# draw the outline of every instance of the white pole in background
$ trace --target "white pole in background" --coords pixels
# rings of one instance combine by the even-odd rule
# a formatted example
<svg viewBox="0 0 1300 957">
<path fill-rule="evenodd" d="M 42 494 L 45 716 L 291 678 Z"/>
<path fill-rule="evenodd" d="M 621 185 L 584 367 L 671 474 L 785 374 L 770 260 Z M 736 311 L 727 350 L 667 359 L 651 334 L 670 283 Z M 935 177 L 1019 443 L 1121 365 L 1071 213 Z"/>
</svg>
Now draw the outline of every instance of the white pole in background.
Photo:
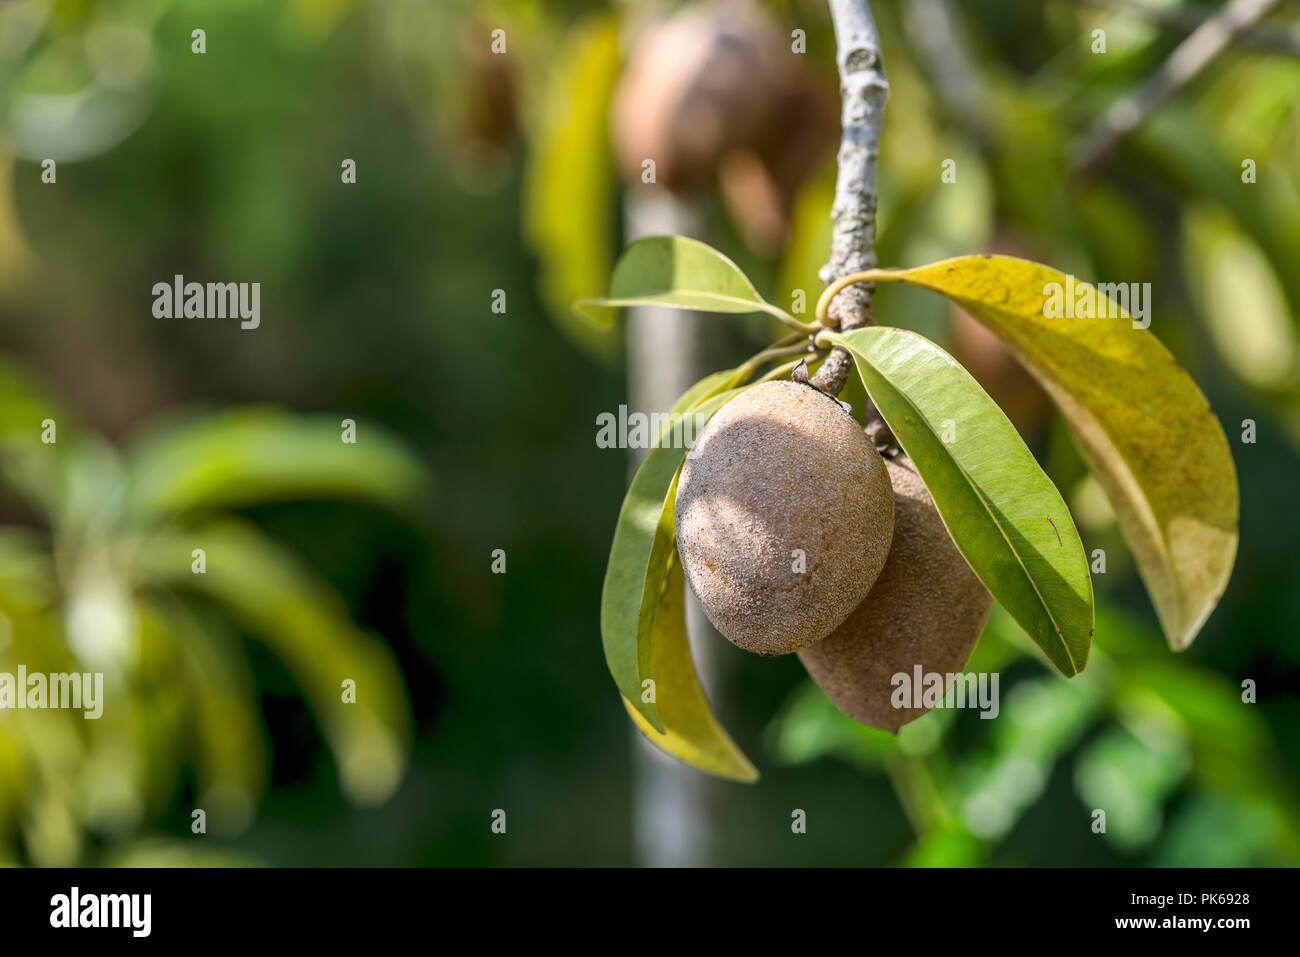
<svg viewBox="0 0 1300 957">
<path fill-rule="evenodd" d="M 717 792 L 712 778 L 659 752 L 633 727 L 633 784 L 634 860 L 638 865 L 657 867 L 701 866 L 712 863 L 712 806 Z M 708 372 L 702 348 L 709 319 L 698 314 L 660 307 L 639 307 L 628 310 L 627 334 L 629 411 L 666 412 L 681 393 Z M 625 219 L 629 243 L 648 235 L 699 235 L 699 216 L 692 205 L 663 189 L 631 189 L 625 196 Z M 711 627 L 687 587 L 687 626 L 694 661 L 704 687 L 714 688 L 718 669 Z M 635 449 L 628 469 L 635 470 L 645 452 Z"/>
</svg>

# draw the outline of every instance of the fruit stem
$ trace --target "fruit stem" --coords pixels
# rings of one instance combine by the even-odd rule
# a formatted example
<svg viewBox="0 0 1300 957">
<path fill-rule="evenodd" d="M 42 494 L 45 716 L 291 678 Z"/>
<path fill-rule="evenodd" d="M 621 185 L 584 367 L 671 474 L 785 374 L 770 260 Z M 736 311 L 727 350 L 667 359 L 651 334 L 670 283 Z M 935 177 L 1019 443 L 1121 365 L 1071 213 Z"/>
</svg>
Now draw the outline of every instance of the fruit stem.
<svg viewBox="0 0 1300 957">
<path fill-rule="evenodd" d="M 817 323 L 806 323 L 799 320 L 782 309 L 769 303 L 765 303 L 761 308 L 765 311 L 779 320 L 782 324 L 795 331 L 806 335 L 817 332 L 820 327 Z"/>
<path fill-rule="evenodd" d="M 812 343 L 809 335 L 797 333 L 779 340 L 770 347 L 756 354 L 736 369 L 736 381 L 745 381 L 764 364 L 775 359 L 782 359 L 794 356 L 813 357 L 816 353 L 816 348 Z"/>
<path fill-rule="evenodd" d="M 807 361 L 810 371 L 815 366 L 820 364 L 820 356 L 805 356 L 774 368 L 757 380 L 755 384 L 785 378 L 793 373 L 800 363 Z"/>
<path fill-rule="evenodd" d="M 826 288 L 821 295 L 817 304 L 815 312 L 816 318 L 819 325 L 828 328 L 839 328 L 836 323 L 829 315 L 830 305 L 835 296 L 847 287 L 861 283 L 886 278 L 891 274 L 886 270 L 873 268 L 848 275 L 837 279 Z M 875 324 L 873 320 L 865 324 Z"/>
<path fill-rule="evenodd" d="M 922 838 L 933 829 L 944 824 L 949 815 L 929 773 L 922 759 L 913 755 L 897 753 L 886 761 L 887 772 L 900 804 L 918 839 Z"/>
</svg>

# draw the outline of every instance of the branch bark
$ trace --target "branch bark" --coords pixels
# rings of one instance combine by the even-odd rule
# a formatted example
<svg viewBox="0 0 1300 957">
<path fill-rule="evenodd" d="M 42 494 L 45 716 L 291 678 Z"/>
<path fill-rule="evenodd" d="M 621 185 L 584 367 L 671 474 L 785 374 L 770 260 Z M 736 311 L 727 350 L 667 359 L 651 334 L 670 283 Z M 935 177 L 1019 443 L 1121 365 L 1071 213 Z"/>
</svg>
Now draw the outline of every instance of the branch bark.
<svg viewBox="0 0 1300 957">
<path fill-rule="evenodd" d="M 877 197 L 877 167 L 884 109 L 889 89 L 883 70 L 879 37 L 867 0 L 828 0 L 836 39 L 842 101 L 842 137 L 837 159 L 838 166 L 836 194 L 832 210 L 833 227 L 830 259 L 818 275 L 828 285 L 840 277 L 878 266 L 875 248 Z M 874 284 L 863 283 L 845 289 L 830 304 L 829 315 L 836 328 L 850 330 L 874 323 L 871 306 Z M 835 348 L 812 380 L 814 385 L 834 396 L 842 390 L 852 368 L 852 359 L 843 349 Z"/>
<path fill-rule="evenodd" d="M 1186 3 L 1178 7 L 1163 7 L 1137 0 L 1074 0 L 1076 4 L 1102 8 L 1144 19 L 1166 30 L 1188 34 L 1192 33 L 1206 21 L 1219 13 L 1221 8 L 1202 4 Z M 1232 40 L 1234 44 L 1255 50 L 1300 58 L 1300 31 L 1267 22 L 1241 29 Z"/>
</svg>

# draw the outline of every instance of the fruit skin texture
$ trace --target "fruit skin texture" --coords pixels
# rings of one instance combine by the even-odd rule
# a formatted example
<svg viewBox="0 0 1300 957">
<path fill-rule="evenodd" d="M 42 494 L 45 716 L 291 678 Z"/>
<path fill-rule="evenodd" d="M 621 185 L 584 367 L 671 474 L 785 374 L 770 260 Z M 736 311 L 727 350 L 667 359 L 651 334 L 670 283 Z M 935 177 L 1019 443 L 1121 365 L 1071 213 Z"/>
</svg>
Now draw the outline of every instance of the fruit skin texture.
<svg viewBox="0 0 1300 957">
<path fill-rule="evenodd" d="M 907 673 L 911 688 L 916 664 L 924 673 L 961 673 L 987 620 L 993 600 L 950 539 L 928 491 L 908 459 L 885 460 L 894 491 L 895 523 L 891 549 L 884 568 L 863 603 L 826 639 L 799 652 L 801 663 L 835 706 L 858 722 L 892 732 L 926 713 L 926 708 L 894 708 L 891 701 L 894 674 Z"/>
<path fill-rule="evenodd" d="M 837 401 L 810 386 L 787 380 L 756 385 L 725 404 L 702 430 L 684 464 L 674 504 L 678 550 L 686 576 L 710 621 L 724 636 L 743 649 L 767 656 L 785 654 L 817 642 L 832 632 L 862 600 L 885 564 L 893 528 L 893 495 L 883 460 L 850 414 Z M 795 549 L 805 552 L 803 568 L 798 568 Z"/>
</svg>

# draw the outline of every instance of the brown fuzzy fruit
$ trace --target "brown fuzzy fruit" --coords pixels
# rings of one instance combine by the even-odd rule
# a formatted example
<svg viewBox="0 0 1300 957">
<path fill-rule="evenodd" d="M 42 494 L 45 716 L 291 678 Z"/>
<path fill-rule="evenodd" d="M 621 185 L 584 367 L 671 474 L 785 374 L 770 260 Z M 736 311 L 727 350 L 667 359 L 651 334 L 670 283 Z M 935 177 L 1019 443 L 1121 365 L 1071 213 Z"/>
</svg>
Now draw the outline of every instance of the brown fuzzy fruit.
<svg viewBox="0 0 1300 957">
<path fill-rule="evenodd" d="M 923 673 L 956 674 L 965 666 L 988 617 L 992 598 L 952 542 L 924 484 L 906 457 L 885 461 L 894 491 L 894 532 L 887 562 L 865 600 L 828 638 L 799 652 L 800 661 L 834 705 L 860 723 L 892 732 L 925 713 L 928 708 L 893 707 L 894 674 L 905 673 L 911 686 L 916 665 Z"/>
<path fill-rule="evenodd" d="M 655 161 L 657 183 L 680 195 L 712 177 L 722 157 L 730 150 L 755 145 L 771 125 L 794 59 L 786 50 L 782 36 L 764 10 L 748 0 L 731 1 L 690 4 L 662 22 L 647 26 L 638 38 L 611 104 L 611 133 L 615 153 L 628 184 L 641 184 L 645 160 Z"/>
<path fill-rule="evenodd" d="M 865 597 L 886 561 L 893 527 L 893 496 L 883 461 L 850 414 L 834 399 L 806 384 L 775 380 L 752 387 L 723 406 L 699 436 L 684 464 L 675 501 L 675 523 L 679 553 L 687 579 L 711 622 L 737 646 L 762 655 L 781 655 L 817 642 L 832 632 Z"/>
</svg>

